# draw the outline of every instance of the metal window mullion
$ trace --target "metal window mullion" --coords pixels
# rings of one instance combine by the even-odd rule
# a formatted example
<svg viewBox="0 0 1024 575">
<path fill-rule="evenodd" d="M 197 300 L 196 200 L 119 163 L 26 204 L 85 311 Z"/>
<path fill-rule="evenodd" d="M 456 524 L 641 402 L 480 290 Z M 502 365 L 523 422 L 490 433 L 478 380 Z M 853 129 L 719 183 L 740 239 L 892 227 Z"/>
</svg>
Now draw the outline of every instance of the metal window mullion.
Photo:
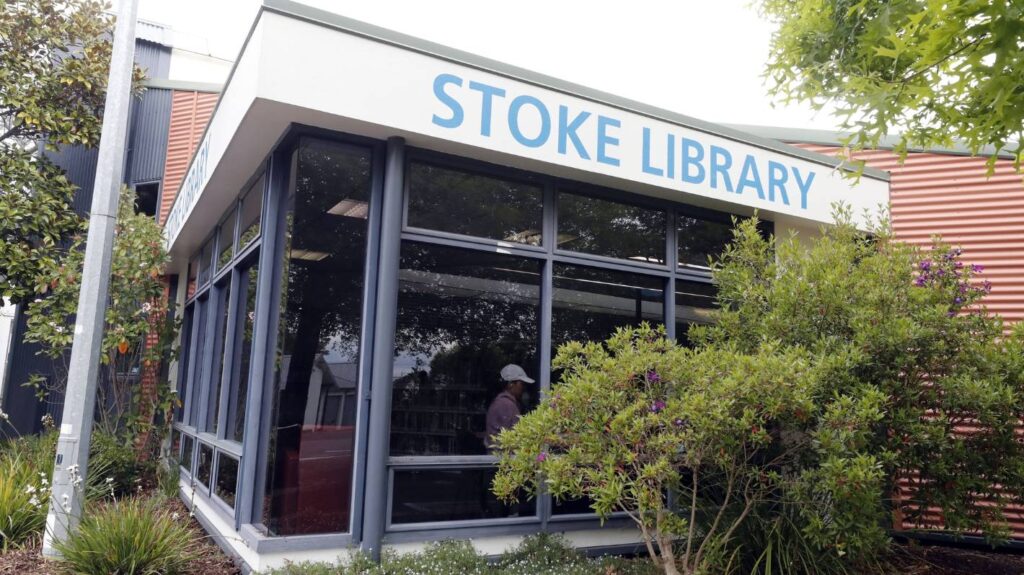
<svg viewBox="0 0 1024 575">
<path fill-rule="evenodd" d="M 197 400 L 195 396 L 197 360 L 196 356 L 198 344 L 197 340 L 200 326 L 200 307 L 204 304 L 200 300 L 192 303 L 190 326 L 188 363 L 183 366 L 184 378 L 183 392 L 185 396 L 182 417 L 182 423 L 193 426 L 195 422 L 191 421 L 192 403 Z"/>
<path fill-rule="evenodd" d="M 362 295 L 362 320 L 358 361 L 358 377 L 356 401 L 356 423 L 352 489 L 350 493 L 351 502 L 350 533 L 355 544 L 362 541 L 366 477 L 367 438 L 369 431 L 369 409 L 371 400 L 374 327 L 378 311 L 376 303 L 378 264 L 379 260 L 384 177 L 385 146 L 379 145 L 372 149 L 372 174 L 369 207 L 367 218 L 367 244 L 364 262 L 364 289 Z"/>
<path fill-rule="evenodd" d="M 668 210 L 666 216 L 667 223 L 666 244 L 666 260 L 670 271 L 670 275 L 666 282 L 667 287 L 664 296 L 664 317 L 666 336 L 671 340 L 676 339 L 675 326 L 675 277 L 677 269 L 678 250 L 677 245 L 677 228 L 676 219 L 677 215 L 675 210 Z"/>
<path fill-rule="evenodd" d="M 269 440 L 271 404 L 275 389 L 273 376 L 276 357 L 276 312 L 279 305 L 283 242 L 285 229 L 283 208 L 286 201 L 292 149 L 274 151 L 267 163 L 265 171 L 264 188 L 261 192 L 261 221 L 260 225 L 261 247 L 258 256 L 258 272 L 254 312 L 255 319 L 250 360 L 249 383 L 247 387 L 246 414 L 244 425 L 242 454 L 240 465 L 240 477 L 254 478 L 240 483 L 239 492 L 236 496 L 236 530 L 242 523 L 253 523 L 261 512 L 263 488 L 266 470 L 258 467 L 266 461 Z"/>
<path fill-rule="evenodd" d="M 379 559 L 382 538 L 388 521 L 387 510 L 390 489 L 387 461 L 389 445 L 394 342 L 396 328 L 401 239 L 401 223 L 403 208 L 405 142 L 403 138 L 393 137 L 387 141 L 383 187 L 383 198 L 377 284 L 377 313 L 374 319 L 372 378 L 366 458 L 366 484 L 368 488 L 364 495 L 363 535 L 360 548 Z"/>
<path fill-rule="evenodd" d="M 553 298 L 553 271 L 554 261 L 552 255 L 557 247 L 557 206 L 554 186 L 550 182 L 545 185 L 543 219 L 543 244 L 547 249 L 547 257 L 543 267 L 541 281 L 539 350 L 540 364 L 539 379 L 541 387 L 540 392 L 542 399 L 550 392 L 551 384 Z M 546 525 L 551 513 L 551 497 L 541 483 L 541 487 L 536 499 L 536 513 L 541 523 L 542 531 L 546 530 Z"/>
</svg>

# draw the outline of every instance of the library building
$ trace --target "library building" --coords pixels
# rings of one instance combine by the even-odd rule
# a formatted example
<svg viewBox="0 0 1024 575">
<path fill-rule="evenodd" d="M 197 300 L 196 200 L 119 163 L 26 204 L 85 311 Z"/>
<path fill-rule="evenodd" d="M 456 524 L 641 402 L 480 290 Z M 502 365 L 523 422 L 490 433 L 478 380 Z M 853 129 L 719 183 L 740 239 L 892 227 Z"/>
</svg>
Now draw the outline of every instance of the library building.
<svg viewBox="0 0 1024 575">
<path fill-rule="evenodd" d="M 291 561 L 339 559 L 350 549 L 404 551 L 446 538 L 469 539 L 481 552 L 497 554 L 533 532 L 561 533 L 580 549 L 634 551 L 640 538 L 624 516 L 600 523 L 585 501 L 556 501 L 542 493 L 513 506 L 501 502 L 489 490 L 496 468 L 491 438 L 556 386 L 550 365 L 559 344 L 575 340 L 604 340 L 618 327 L 649 321 L 684 343 L 689 324 L 707 322 L 716 297 L 707 261 L 731 239 L 731 219 L 757 215 L 774 235 L 811 237 L 830 224 L 833 205 L 842 201 L 858 215 L 889 203 L 889 175 L 868 167 L 855 182 L 838 160 L 733 129 L 701 121 L 283 0 L 265 0 L 197 146 L 166 220 L 172 294 L 182 321 L 180 352 L 170 374 L 183 405 L 176 413 L 170 447 L 181 463 L 181 492 L 215 541 L 255 572 Z"/>
</svg>

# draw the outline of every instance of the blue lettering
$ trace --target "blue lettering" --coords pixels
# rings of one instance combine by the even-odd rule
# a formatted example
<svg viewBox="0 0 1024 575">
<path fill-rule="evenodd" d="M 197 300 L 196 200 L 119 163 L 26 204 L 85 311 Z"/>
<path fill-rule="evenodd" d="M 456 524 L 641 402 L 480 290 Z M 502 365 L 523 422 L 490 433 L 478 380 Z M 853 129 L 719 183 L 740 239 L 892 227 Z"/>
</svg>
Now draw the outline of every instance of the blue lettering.
<svg viewBox="0 0 1024 575">
<path fill-rule="evenodd" d="M 710 148 L 710 184 L 712 188 L 718 189 L 718 176 L 721 175 L 726 190 L 729 192 L 734 192 L 728 169 L 732 166 L 732 158 L 729 151 L 713 144 Z"/>
<path fill-rule="evenodd" d="M 681 155 L 682 159 L 681 168 L 681 179 L 685 182 L 695 184 L 701 184 L 705 179 L 705 169 L 701 163 L 704 156 L 704 148 L 699 142 L 683 137 L 681 140 Z M 696 167 L 696 175 L 690 175 L 690 166 Z"/>
<path fill-rule="evenodd" d="M 620 163 L 618 159 L 607 155 L 606 150 L 607 146 L 619 146 L 619 139 L 608 134 L 606 130 L 610 127 L 620 128 L 621 124 L 619 120 L 599 115 L 597 122 L 597 162 L 619 167 Z"/>
<path fill-rule="evenodd" d="M 647 126 L 643 128 L 642 153 L 642 170 L 646 173 L 658 176 L 663 176 L 664 173 L 662 169 L 650 166 L 650 130 Z"/>
<path fill-rule="evenodd" d="M 508 116 L 509 128 L 514 138 L 522 145 L 533 148 L 542 146 L 548 139 L 550 135 L 551 121 L 549 112 L 540 100 L 532 96 L 521 95 L 513 99 L 509 108 Z M 519 125 L 519 113 L 524 105 L 531 105 L 538 111 L 541 122 L 541 127 L 537 136 L 533 138 L 527 138 L 522 132 Z"/>
<path fill-rule="evenodd" d="M 760 177 L 754 156 L 748 154 L 744 161 L 740 176 L 736 193 L 741 195 L 745 187 L 751 187 L 755 189 L 760 200 L 765 200 L 764 192 Z"/>
<path fill-rule="evenodd" d="M 773 161 L 769 161 L 768 195 L 769 201 L 775 201 L 775 192 L 777 188 L 782 201 L 785 205 L 789 205 L 788 195 L 786 191 L 785 184 L 788 179 L 788 172 L 783 164 Z"/>
<path fill-rule="evenodd" d="M 667 147 L 666 154 L 667 165 L 666 168 L 666 177 L 674 180 L 675 164 L 675 136 L 671 134 L 668 134 L 666 140 Z"/>
<path fill-rule="evenodd" d="M 470 80 L 469 89 L 479 91 L 482 97 L 481 108 L 481 135 L 489 137 L 491 133 L 492 101 L 494 96 L 505 98 L 505 90 L 492 86 Z"/>
<path fill-rule="evenodd" d="M 807 209 L 807 200 L 809 191 L 816 174 L 815 172 L 809 172 L 805 182 L 801 176 L 799 171 L 795 167 L 791 167 L 792 171 L 801 195 L 801 209 Z"/>
<path fill-rule="evenodd" d="M 433 89 L 435 97 L 444 104 L 451 110 L 451 118 L 443 118 L 435 114 L 432 117 L 432 122 L 440 127 L 449 128 L 456 128 L 462 124 L 464 116 L 464 112 L 462 107 L 459 102 L 445 92 L 444 87 L 448 84 L 454 84 L 457 86 L 462 86 L 462 79 L 457 76 L 450 74 L 440 74 L 434 79 Z"/>
<path fill-rule="evenodd" d="M 570 139 L 577 153 L 582 159 L 589 160 L 590 157 L 576 132 L 591 114 L 585 111 L 581 112 L 570 122 L 568 120 L 568 108 L 563 105 L 559 105 L 558 136 L 558 153 L 563 154 L 567 154 L 567 144 Z"/>
</svg>

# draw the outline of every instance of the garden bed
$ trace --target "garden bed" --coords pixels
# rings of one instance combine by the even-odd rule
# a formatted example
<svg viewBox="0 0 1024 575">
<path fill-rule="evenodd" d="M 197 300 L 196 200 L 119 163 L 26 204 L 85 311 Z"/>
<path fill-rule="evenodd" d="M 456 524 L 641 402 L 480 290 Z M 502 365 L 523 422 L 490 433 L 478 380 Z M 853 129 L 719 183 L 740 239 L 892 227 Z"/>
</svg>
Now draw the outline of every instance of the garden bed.
<svg viewBox="0 0 1024 575">
<path fill-rule="evenodd" d="M 182 521 L 188 521 L 199 543 L 198 558 L 190 563 L 191 567 L 185 575 L 236 575 L 241 572 L 209 537 L 195 519 L 189 517 L 189 511 L 181 501 L 175 498 L 167 500 L 166 504 L 172 512 L 178 513 Z M 61 562 L 43 559 L 38 543 L 24 548 L 0 553 L 0 575 L 64 575 Z"/>
</svg>

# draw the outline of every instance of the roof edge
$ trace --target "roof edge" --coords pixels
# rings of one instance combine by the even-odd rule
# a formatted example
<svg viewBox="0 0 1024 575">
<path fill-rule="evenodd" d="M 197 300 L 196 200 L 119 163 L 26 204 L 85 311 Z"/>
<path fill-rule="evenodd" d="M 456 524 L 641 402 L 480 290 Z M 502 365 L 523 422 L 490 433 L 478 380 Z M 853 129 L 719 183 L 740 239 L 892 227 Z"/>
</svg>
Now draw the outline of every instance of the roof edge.
<svg viewBox="0 0 1024 575">
<path fill-rule="evenodd" d="M 202 92 L 213 93 L 220 93 L 223 89 L 223 85 L 215 83 L 175 80 L 156 78 L 148 78 L 143 81 L 143 85 L 147 88 Z"/>
<path fill-rule="evenodd" d="M 661 120 L 695 130 L 849 172 L 860 172 L 862 176 L 889 182 L 889 173 L 883 170 L 855 165 L 833 157 L 808 151 L 783 143 L 778 140 L 725 125 L 709 122 L 539 73 L 368 23 L 290 0 L 263 0 L 262 8 L 267 11 L 349 33 L 362 37 L 527 83 L 538 87 L 579 97 L 626 111 Z"/>
<path fill-rule="evenodd" d="M 842 140 L 851 134 L 837 131 L 740 124 L 726 124 L 731 128 L 752 133 L 762 137 L 784 142 L 797 142 L 833 146 L 843 146 Z M 925 148 L 917 147 L 907 148 L 909 153 L 935 153 L 951 155 L 984 157 L 994 155 L 1001 159 L 1013 159 L 1015 155 L 1011 150 L 997 150 L 995 146 L 984 146 L 976 155 L 965 145 L 957 140 L 952 147 L 943 147 Z M 897 146 L 901 137 L 897 135 L 887 135 L 880 140 L 879 145 L 874 149 L 891 150 Z"/>
</svg>

